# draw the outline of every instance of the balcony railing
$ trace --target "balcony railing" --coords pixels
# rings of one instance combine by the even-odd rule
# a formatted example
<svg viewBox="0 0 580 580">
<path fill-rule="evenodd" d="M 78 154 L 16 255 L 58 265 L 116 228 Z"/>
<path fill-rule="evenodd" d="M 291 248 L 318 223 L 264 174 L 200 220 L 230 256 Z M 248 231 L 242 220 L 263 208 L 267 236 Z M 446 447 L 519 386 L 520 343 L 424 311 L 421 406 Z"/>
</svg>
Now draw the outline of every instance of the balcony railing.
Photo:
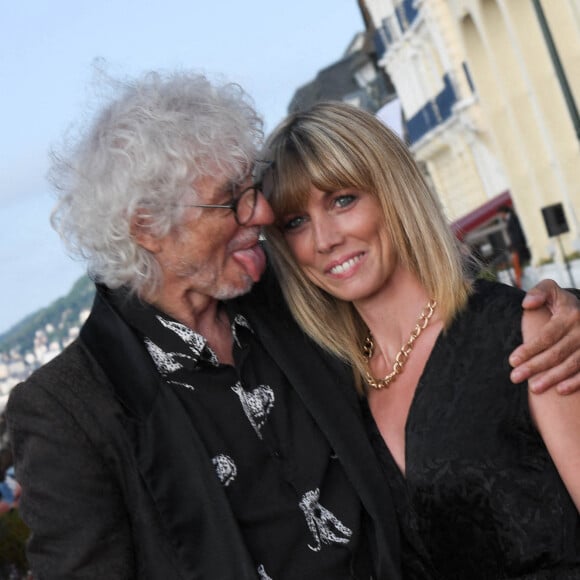
<svg viewBox="0 0 580 580">
<path fill-rule="evenodd" d="M 447 120 L 452 115 L 452 107 L 457 100 L 455 91 L 448 74 L 443 77 L 444 85 L 443 90 L 435 96 L 435 98 L 427 102 L 412 118 L 407 121 L 407 126 L 410 143 L 415 143 L 425 135 L 434 129 L 440 124 Z"/>
<path fill-rule="evenodd" d="M 404 0 L 398 4 L 395 9 L 398 21 L 400 26 L 403 31 L 407 30 L 412 24 L 418 15 L 418 10 L 414 6 L 414 0 Z"/>
</svg>

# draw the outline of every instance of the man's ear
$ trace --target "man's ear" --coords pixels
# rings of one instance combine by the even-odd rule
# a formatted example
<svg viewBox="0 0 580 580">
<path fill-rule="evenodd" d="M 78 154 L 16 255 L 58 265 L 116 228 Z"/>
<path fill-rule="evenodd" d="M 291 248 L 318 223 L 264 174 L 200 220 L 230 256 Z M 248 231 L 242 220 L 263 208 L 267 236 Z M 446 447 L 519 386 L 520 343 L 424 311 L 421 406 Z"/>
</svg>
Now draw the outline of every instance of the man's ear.
<svg viewBox="0 0 580 580">
<path fill-rule="evenodd" d="M 153 254 L 160 252 L 162 248 L 161 239 L 153 234 L 151 228 L 151 219 L 150 214 L 146 209 L 138 208 L 131 219 L 130 231 L 133 238 L 138 244 Z"/>
</svg>

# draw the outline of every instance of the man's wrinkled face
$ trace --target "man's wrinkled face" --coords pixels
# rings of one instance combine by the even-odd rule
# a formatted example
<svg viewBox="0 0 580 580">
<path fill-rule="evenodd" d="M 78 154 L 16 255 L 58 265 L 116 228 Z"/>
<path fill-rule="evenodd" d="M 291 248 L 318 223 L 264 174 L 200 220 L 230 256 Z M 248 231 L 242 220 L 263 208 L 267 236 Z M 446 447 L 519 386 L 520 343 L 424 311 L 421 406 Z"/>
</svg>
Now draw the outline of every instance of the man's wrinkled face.
<svg viewBox="0 0 580 580">
<path fill-rule="evenodd" d="M 196 195 L 192 192 L 191 200 L 184 199 L 184 215 L 182 223 L 173 231 L 161 238 L 155 239 L 155 256 L 163 272 L 164 287 L 172 286 L 181 290 L 220 300 L 228 299 L 248 292 L 264 271 L 266 262 L 264 251 L 259 243 L 261 227 L 273 221 L 273 212 L 261 193 L 257 196 L 255 209 L 252 217 L 246 225 L 238 225 L 233 210 L 225 208 L 211 208 L 187 207 L 188 201 L 192 204 L 226 205 L 252 183 L 249 178 L 246 183 L 236 185 L 222 175 L 204 177 L 193 184 Z"/>
</svg>

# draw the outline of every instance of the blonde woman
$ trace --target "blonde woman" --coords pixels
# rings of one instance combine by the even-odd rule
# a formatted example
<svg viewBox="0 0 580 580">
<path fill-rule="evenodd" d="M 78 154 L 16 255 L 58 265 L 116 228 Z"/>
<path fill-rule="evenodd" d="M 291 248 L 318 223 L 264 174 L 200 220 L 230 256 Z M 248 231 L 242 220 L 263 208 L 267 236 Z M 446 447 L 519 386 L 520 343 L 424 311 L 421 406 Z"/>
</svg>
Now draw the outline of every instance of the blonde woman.
<svg viewBox="0 0 580 580">
<path fill-rule="evenodd" d="M 263 187 L 276 215 L 276 223 L 267 230 L 270 253 L 295 318 L 318 343 L 353 366 L 359 386 L 368 403 L 369 430 L 396 501 L 404 543 L 404 573 L 410 578 L 480 579 L 495 578 L 580 578 L 580 395 L 562 398 L 553 390 L 540 396 L 529 393 L 526 382 L 515 386 L 510 380 L 509 355 L 518 344 L 538 336 L 550 316 L 545 308 L 521 313 L 522 291 L 501 284 L 472 280 L 465 274 L 464 261 L 437 200 L 427 186 L 413 158 L 398 138 L 372 115 L 345 104 L 324 103 L 284 120 L 268 140 L 265 156 L 272 163 L 263 176 Z"/>
</svg>

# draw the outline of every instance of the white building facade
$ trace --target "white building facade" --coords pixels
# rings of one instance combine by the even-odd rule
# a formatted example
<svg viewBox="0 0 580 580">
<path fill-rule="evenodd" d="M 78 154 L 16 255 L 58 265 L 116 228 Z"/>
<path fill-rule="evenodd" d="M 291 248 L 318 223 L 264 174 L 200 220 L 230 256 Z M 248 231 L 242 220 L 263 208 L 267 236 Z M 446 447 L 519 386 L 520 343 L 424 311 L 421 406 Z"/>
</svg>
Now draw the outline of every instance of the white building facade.
<svg viewBox="0 0 580 580">
<path fill-rule="evenodd" d="M 399 97 L 406 122 L 408 142 L 416 158 L 424 167 L 450 219 L 467 229 L 487 227 L 491 231 L 499 229 L 494 210 L 503 203 L 513 204 L 520 217 L 536 262 L 558 255 L 560 246 L 568 252 L 580 249 L 577 215 L 580 205 L 580 128 L 574 116 L 575 104 L 580 102 L 580 0 L 367 0 L 364 4 L 373 21 L 379 63 L 390 76 Z M 551 239 L 541 209 L 560 203 L 569 230 L 558 238 L 559 246 Z"/>
</svg>

